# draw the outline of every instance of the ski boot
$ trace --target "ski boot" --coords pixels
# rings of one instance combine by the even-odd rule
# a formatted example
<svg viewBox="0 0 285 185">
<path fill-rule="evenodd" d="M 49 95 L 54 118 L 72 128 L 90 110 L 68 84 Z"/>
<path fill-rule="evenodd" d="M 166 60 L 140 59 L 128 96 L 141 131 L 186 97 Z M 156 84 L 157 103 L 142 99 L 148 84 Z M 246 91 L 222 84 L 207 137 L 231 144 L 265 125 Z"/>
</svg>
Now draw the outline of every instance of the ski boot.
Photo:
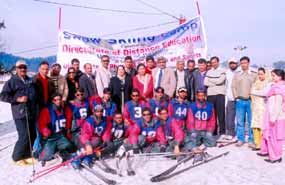
<svg viewBox="0 0 285 185">
<path fill-rule="evenodd" d="M 92 166 L 92 156 L 87 156 L 82 159 L 82 163 L 83 163 L 89 167 L 91 168 Z"/>
<path fill-rule="evenodd" d="M 81 163 L 80 159 L 75 159 L 77 160 L 73 160 L 71 163 L 71 166 L 75 169 L 80 169 Z M 76 158 L 78 156 L 76 153 L 72 155 L 72 158 Z"/>
</svg>

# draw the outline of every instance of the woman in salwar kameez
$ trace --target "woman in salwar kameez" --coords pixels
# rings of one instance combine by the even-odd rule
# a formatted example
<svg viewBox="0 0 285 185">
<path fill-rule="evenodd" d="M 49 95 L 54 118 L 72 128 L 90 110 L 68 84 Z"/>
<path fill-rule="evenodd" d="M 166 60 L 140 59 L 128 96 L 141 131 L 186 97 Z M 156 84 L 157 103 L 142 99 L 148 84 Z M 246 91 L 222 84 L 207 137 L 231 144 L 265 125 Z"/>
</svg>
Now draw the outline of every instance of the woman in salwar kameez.
<svg viewBox="0 0 285 185">
<path fill-rule="evenodd" d="M 283 70 L 277 69 L 272 70 L 272 81 L 274 82 L 269 91 L 267 95 L 267 101 L 264 119 L 262 131 L 262 138 L 261 151 L 256 155 L 263 156 L 268 156 L 269 158 L 264 160 L 267 162 L 273 163 L 282 161 L 282 148 L 283 142 L 285 138 L 285 80 L 285 74 Z"/>
<path fill-rule="evenodd" d="M 270 75 L 267 74 L 268 73 L 270 74 L 270 72 L 266 72 L 264 68 L 259 68 L 258 71 L 258 77 L 254 84 L 253 85 L 251 91 L 251 104 L 252 118 L 251 125 L 253 132 L 254 140 L 254 144 L 251 148 L 255 151 L 260 150 L 261 144 L 262 133 L 261 130 L 262 128 L 265 111 L 266 105 L 266 96 L 268 91 L 270 87 Z"/>
</svg>

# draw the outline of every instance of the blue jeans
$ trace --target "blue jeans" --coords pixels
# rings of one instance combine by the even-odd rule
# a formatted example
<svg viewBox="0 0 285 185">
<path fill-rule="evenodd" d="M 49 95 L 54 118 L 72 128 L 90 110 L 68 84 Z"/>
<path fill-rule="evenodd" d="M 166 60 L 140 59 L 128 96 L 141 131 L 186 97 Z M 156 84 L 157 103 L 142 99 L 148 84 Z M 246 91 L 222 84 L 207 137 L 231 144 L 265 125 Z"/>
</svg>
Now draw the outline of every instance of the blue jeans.
<svg viewBox="0 0 285 185">
<path fill-rule="evenodd" d="M 251 112 L 251 101 L 249 100 L 236 99 L 236 110 L 237 126 L 236 130 L 237 134 L 237 137 L 238 141 L 245 142 L 245 120 L 247 120 L 248 124 L 248 141 L 249 143 L 253 143 L 253 134 L 251 126 L 252 113 Z"/>
</svg>

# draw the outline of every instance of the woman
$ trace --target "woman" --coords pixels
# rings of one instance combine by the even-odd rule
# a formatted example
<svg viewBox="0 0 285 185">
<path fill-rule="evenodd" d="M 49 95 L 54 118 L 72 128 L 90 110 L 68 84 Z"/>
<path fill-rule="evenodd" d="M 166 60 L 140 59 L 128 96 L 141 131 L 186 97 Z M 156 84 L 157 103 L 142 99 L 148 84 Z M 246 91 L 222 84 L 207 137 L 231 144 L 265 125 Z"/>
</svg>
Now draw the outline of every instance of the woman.
<svg viewBox="0 0 285 185">
<path fill-rule="evenodd" d="M 69 67 L 67 73 L 67 78 L 66 76 L 68 88 L 69 90 L 67 98 L 67 103 L 69 103 L 75 99 L 75 93 L 79 86 L 77 79 L 76 81 L 75 78 L 76 74 L 75 69 L 74 67 Z"/>
<path fill-rule="evenodd" d="M 253 85 L 251 91 L 251 110 L 253 114 L 252 115 L 252 124 L 251 126 L 253 130 L 254 141 L 254 145 L 252 146 L 251 146 L 254 152 L 255 151 L 260 150 L 261 142 L 261 130 L 265 111 L 266 103 L 265 104 L 266 93 L 268 92 L 269 82 L 269 78 L 270 77 L 266 76 L 266 72 L 264 68 L 259 68 L 258 71 L 258 77 L 256 81 Z"/>
<path fill-rule="evenodd" d="M 137 76 L 136 74 L 133 78 L 133 87 L 138 89 L 139 90 L 141 95 L 143 99 L 151 99 L 153 96 L 153 89 L 154 87 L 152 75 L 146 73 L 146 69 L 144 64 L 139 64 L 137 67 Z"/>
<path fill-rule="evenodd" d="M 262 130 L 262 137 L 261 152 L 256 155 L 263 156 L 269 156 L 269 158 L 264 161 L 271 163 L 282 162 L 282 145 L 285 138 L 285 83 L 284 78 L 285 80 L 285 74 L 283 70 L 279 69 L 275 69 L 271 72 L 273 84 L 267 94 L 267 102 L 265 111 L 265 115 Z"/>
<path fill-rule="evenodd" d="M 117 111 L 118 109 L 120 113 L 121 111 L 122 105 L 122 101 L 125 103 L 126 102 L 130 100 L 130 96 L 132 89 L 132 80 L 130 76 L 128 75 L 127 74 L 123 65 L 119 65 L 117 68 L 117 72 L 116 76 L 115 76 L 110 79 L 110 83 L 109 86 L 111 90 L 112 97 L 111 98 L 114 103 L 116 103 L 117 107 Z M 124 99 L 123 100 L 122 99 L 122 93 L 124 97 Z"/>
</svg>

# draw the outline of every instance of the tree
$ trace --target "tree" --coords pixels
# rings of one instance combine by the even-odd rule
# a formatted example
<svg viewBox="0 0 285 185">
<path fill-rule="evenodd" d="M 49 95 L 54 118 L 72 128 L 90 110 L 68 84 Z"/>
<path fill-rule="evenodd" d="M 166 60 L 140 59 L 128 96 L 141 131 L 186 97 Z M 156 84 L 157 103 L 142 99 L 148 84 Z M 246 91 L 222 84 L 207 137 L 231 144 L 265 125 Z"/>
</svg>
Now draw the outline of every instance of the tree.
<svg viewBox="0 0 285 185">
<path fill-rule="evenodd" d="M 285 69 L 285 61 L 279 60 L 281 61 L 278 61 L 273 63 L 273 67 L 279 69 Z"/>
</svg>

